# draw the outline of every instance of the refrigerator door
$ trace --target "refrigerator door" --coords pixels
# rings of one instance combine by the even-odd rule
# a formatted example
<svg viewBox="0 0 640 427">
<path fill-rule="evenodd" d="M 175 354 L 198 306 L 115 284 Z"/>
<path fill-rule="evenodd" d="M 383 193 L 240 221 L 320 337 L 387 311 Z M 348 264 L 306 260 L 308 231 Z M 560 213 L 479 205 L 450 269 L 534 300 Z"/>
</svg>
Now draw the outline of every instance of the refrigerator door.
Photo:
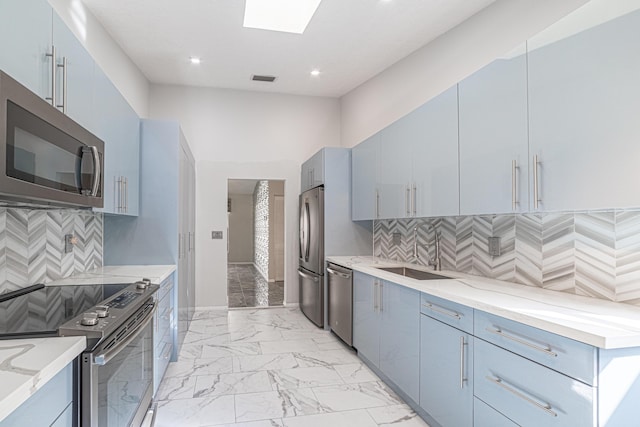
<svg viewBox="0 0 640 427">
<path fill-rule="evenodd" d="M 300 195 L 300 233 L 299 256 L 299 266 L 311 272 L 322 275 L 324 268 L 324 188 L 318 187 L 305 192 Z"/>
<path fill-rule="evenodd" d="M 312 273 L 301 268 L 298 270 L 299 278 L 299 298 L 301 311 L 305 314 L 306 317 L 319 327 L 324 327 L 324 299 L 323 276 Z"/>
</svg>

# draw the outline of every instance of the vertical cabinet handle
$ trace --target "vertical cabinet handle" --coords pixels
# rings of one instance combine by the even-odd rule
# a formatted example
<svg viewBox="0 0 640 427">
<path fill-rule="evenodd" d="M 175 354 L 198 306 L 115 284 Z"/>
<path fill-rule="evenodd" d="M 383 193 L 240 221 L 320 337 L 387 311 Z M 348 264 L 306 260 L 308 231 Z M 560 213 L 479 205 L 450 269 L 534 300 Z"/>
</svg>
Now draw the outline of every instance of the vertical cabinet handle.
<svg viewBox="0 0 640 427">
<path fill-rule="evenodd" d="M 380 218 L 380 199 L 379 190 L 376 189 L 375 198 L 376 196 L 375 204 L 376 202 L 375 209 L 375 214 L 376 218 Z"/>
<path fill-rule="evenodd" d="M 383 282 L 380 281 L 379 284 L 379 312 L 383 312 L 383 303 L 384 305 L 383 296 Z"/>
<path fill-rule="evenodd" d="M 378 308 L 377 300 L 378 292 L 378 280 L 376 279 L 374 279 L 373 288 L 373 306 L 374 312 L 377 312 Z"/>
<path fill-rule="evenodd" d="M 55 105 L 62 110 L 63 114 L 66 114 L 67 108 L 67 58 L 63 56 L 62 64 L 57 64 L 57 67 L 62 68 L 62 104 Z"/>
<path fill-rule="evenodd" d="M 121 177 L 114 177 L 115 183 L 115 196 L 117 203 L 117 212 L 120 213 L 121 211 Z"/>
<path fill-rule="evenodd" d="M 517 197 L 517 176 L 519 168 L 515 159 L 512 162 L 512 211 L 516 211 L 517 209 L 518 202 Z"/>
<path fill-rule="evenodd" d="M 128 213 L 128 181 L 127 177 L 123 177 L 124 183 L 124 212 L 127 213 Z"/>
<path fill-rule="evenodd" d="M 412 202 L 413 208 L 413 215 L 414 217 L 417 216 L 417 186 L 415 183 L 412 188 L 413 194 Z"/>
<path fill-rule="evenodd" d="M 408 185 L 406 186 L 405 197 L 405 207 L 406 215 L 408 218 L 411 214 L 410 202 L 411 198 L 410 191 L 410 186 Z"/>
<path fill-rule="evenodd" d="M 467 344 L 463 335 L 460 338 L 460 388 L 462 389 L 464 388 L 464 384 L 467 380 L 465 377 L 465 359 L 466 361 L 465 352 L 465 347 Z"/>
<path fill-rule="evenodd" d="M 51 90 L 51 97 L 47 97 L 46 100 L 49 101 L 52 106 L 56 106 L 56 70 L 57 66 L 56 59 L 56 51 L 55 46 L 52 45 L 51 50 L 51 54 L 47 53 L 46 56 L 51 58 L 50 72 Z"/>
<path fill-rule="evenodd" d="M 538 157 L 538 155 L 534 155 L 533 163 L 534 163 L 533 171 L 534 191 L 534 210 L 538 210 L 540 200 L 539 193 L 538 167 L 540 163 Z"/>
</svg>

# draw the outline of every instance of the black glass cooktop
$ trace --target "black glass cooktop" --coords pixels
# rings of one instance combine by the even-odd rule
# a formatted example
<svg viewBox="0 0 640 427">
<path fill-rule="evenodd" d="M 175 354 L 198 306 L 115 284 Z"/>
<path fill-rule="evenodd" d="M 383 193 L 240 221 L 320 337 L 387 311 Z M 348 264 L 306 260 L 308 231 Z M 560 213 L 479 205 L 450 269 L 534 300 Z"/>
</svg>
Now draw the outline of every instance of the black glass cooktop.
<svg viewBox="0 0 640 427">
<path fill-rule="evenodd" d="M 18 295 L 5 301 L 0 301 L 0 339 L 5 339 L 56 335 L 58 327 L 67 321 L 103 301 L 129 285 L 130 284 L 108 284 L 106 285 L 63 286 L 45 286 L 22 295 Z M 7 295 L 2 294 L 0 300 Z"/>
</svg>

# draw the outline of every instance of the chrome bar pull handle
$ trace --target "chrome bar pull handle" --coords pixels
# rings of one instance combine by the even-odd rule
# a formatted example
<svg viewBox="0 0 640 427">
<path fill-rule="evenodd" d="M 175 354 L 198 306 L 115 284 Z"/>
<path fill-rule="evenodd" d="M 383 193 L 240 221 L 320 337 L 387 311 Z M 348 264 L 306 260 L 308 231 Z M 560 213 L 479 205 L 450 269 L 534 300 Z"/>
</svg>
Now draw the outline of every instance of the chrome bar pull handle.
<svg viewBox="0 0 640 427">
<path fill-rule="evenodd" d="M 57 67 L 62 68 L 62 103 L 55 106 L 62 109 L 63 114 L 66 114 L 67 106 L 67 58 L 63 56 L 62 64 L 57 64 Z"/>
<path fill-rule="evenodd" d="M 383 282 L 381 281 L 379 281 L 379 312 L 383 312 L 383 306 L 384 302 L 383 297 Z"/>
<path fill-rule="evenodd" d="M 540 402 L 537 398 L 531 397 L 525 392 L 519 390 L 513 386 L 508 384 L 502 379 L 498 377 L 487 376 L 487 381 L 488 380 L 502 388 L 507 391 L 531 404 L 538 408 L 542 410 L 550 416 L 557 417 L 558 415 L 552 408 L 551 404 L 544 402 Z"/>
<path fill-rule="evenodd" d="M 374 312 L 377 312 L 378 310 L 377 298 L 378 292 L 378 281 L 379 280 L 375 279 L 373 285 L 373 306 Z"/>
<path fill-rule="evenodd" d="M 375 210 L 376 208 L 376 218 L 380 218 L 380 198 L 379 191 L 380 190 L 376 189 L 376 193 L 375 195 L 376 199 L 375 204 L 376 202 Z"/>
<path fill-rule="evenodd" d="M 505 333 L 500 327 L 496 327 L 496 329 L 490 328 L 486 328 L 486 331 L 523 345 L 553 357 L 557 357 L 559 355 L 555 352 L 554 352 L 550 346 L 544 347 L 533 343 L 523 338 L 518 337 L 510 334 Z"/>
<path fill-rule="evenodd" d="M 462 389 L 464 388 L 464 384 L 467 380 L 465 377 L 465 347 L 467 344 L 465 341 L 465 337 L 461 335 L 460 340 L 460 388 Z"/>
<path fill-rule="evenodd" d="M 411 214 L 410 201 L 411 197 L 410 192 L 410 186 L 408 185 L 406 186 L 405 197 L 405 207 L 406 215 L 408 218 Z"/>
<path fill-rule="evenodd" d="M 517 177 L 519 168 L 515 159 L 512 162 L 512 211 L 516 212 L 518 203 L 517 194 Z"/>
<path fill-rule="evenodd" d="M 413 193 L 412 201 L 413 209 L 412 207 L 413 213 L 413 217 L 416 217 L 417 215 L 417 186 L 418 185 L 414 184 L 412 189 Z"/>
<path fill-rule="evenodd" d="M 426 303 L 421 305 L 424 307 L 429 308 L 431 311 L 459 320 L 464 316 L 456 312 L 451 311 L 436 305 L 429 302 Z"/>
<path fill-rule="evenodd" d="M 541 201 L 539 195 L 539 186 L 538 167 L 540 163 L 538 157 L 538 155 L 534 155 L 533 163 L 534 163 L 533 173 L 534 187 L 534 210 L 537 210 L 539 206 L 539 202 Z"/>
<path fill-rule="evenodd" d="M 126 177 L 124 177 L 124 212 L 127 213 L 128 213 L 128 178 Z"/>
<path fill-rule="evenodd" d="M 52 44 L 51 50 L 51 54 L 47 53 L 46 56 L 51 58 L 50 74 L 51 88 L 51 97 L 47 97 L 46 100 L 49 101 L 51 105 L 55 107 L 56 103 L 56 71 L 57 67 L 56 56 L 56 48 Z"/>
</svg>

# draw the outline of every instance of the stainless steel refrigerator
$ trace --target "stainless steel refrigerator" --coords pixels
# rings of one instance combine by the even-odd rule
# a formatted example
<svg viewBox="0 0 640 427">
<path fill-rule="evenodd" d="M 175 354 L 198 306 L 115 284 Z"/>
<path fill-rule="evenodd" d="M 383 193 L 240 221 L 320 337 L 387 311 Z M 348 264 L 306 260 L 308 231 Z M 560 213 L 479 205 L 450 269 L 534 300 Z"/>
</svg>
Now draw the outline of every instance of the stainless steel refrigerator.
<svg viewBox="0 0 640 427">
<path fill-rule="evenodd" d="M 299 234 L 299 282 L 300 308 L 307 318 L 320 327 L 324 326 L 324 244 L 324 187 L 317 187 L 304 192 L 300 195 Z"/>
</svg>

